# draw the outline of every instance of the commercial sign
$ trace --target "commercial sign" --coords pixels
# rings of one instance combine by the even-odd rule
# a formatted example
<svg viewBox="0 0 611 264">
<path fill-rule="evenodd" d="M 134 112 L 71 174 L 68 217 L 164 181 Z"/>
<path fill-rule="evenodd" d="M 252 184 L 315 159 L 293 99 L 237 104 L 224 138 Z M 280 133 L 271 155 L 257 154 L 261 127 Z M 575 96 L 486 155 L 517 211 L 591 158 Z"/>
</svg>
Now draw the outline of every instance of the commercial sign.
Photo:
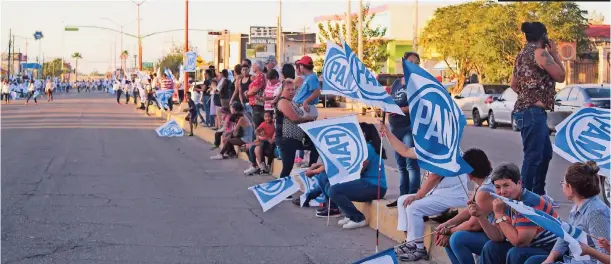
<svg viewBox="0 0 611 264">
<path fill-rule="evenodd" d="M 194 51 L 190 51 L 185 53 L 184 62 L 184 71 L 187 72 L 195 72 L 197 65 L 196 67 L 197 59 L 197 53 Z"/>
<path fill-rule="evenodd" d="M 272 39 L 265 39 L 255 38 L 251 38 L 249 42 L 251 44 L 276 44 L 276 38 Z"/>
<path fill-rule="evenodd" d="M 252 44 L 253 39 L 276 39 L 277 35 L 277 27 L 271 27 L 255 26 L 251 26 L 250 29 L 250 36 L 249 34 L 250 40 L 249 40 Z"/>
</svg>

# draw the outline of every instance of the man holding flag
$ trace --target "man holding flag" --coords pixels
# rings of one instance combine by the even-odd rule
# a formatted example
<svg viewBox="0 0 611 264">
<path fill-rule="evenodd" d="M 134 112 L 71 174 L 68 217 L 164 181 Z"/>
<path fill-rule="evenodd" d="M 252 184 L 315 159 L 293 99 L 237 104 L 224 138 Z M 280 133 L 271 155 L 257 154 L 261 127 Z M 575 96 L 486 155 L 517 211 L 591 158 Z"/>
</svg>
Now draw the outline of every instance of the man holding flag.
<svg viewBox="0 0 611 264">
<path fill-rule="evenodd" d="M 485 244 L 481 254 L 480 263 L 485 264 L 523 264 L 531 256 L 548 254 L 558 238 L 552 232 L 541 227 L 527 218 L 524 214 L 518 212 L 505 204 L 503 200 L 498 198 L 493 201 L 494 224 L 489 222 L 486 215 L 478 213 L 481 209 L 474 203 L 469 204 L 468 208 L 472 216 L 479 216 L 478 220 L 484 231 L 491 240 Z M 526 206 L 543 212 L 555 218 L 559 218 L 549 202 L 538 195 L 522 187 L 520 170 L 516 164 L 502 164 L 493 171 L 491 180 L 495 187 L 497 195 L 513 200 L 521 202 Z"/>
</svg>

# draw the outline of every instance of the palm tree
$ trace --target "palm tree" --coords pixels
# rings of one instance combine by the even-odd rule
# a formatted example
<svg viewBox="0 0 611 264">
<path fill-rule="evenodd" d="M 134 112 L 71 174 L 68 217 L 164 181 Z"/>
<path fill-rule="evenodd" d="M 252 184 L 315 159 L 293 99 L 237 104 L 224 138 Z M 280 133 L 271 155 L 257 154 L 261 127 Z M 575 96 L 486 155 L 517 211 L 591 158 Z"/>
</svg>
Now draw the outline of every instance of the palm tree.
<svg viewBox="0 0 611 264">
<path fill-rule="evenodd" d="M 71 57 L 75 59 L 76 63 L 75 61 L 75 80 L 78 80 L 78 60 L 81 59 L 82 59 L 82 55 L 78 52 L 74 52 L 76 53 L 73 53 Z"/>
<path fill-rule="evenodd" d="M 122 60 L 121 66 L 122 71 L 125 67 L 126 69 L 126 61 L 128 57 L 129 54 L 127 50 L 125 50 L 121 52 L 121 62 Z"/>
</svg>

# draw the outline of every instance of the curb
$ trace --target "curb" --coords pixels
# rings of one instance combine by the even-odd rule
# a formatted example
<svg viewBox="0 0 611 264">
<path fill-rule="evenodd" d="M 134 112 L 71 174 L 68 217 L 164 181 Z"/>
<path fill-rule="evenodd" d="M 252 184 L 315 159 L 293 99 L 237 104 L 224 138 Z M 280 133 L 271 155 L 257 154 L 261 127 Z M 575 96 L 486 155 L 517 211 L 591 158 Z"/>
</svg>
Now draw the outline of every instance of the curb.
<svg viewBox="0 0 611 264">
<path fill-rule="evenodd" d="M 397 217 L 398 213 L 395 208 L 387 208 L 385 205 L 391 201 L 380 199 L 379 214 L 379 232 L 394 241 L 401 242 L 405 240 L 405 234 L 397 229 Z M 433 236 L 428 236 L 424 238 L 424 243 L 429 252 L 430 261 L 439 264 L 445 264 L 450 262 L 445 252 L 444 248 L 435 246 L 433 242 Z M 354 202 L 355 207 L 364 214 L 368 220 L 368 226 L 375 230 L 377 224 L 376 213 L 378 201 L 375 200 L 369 203 Z M 174 113 L 162 111 L 156 108 L 149 109 L 149 113 L 153 116 L 161 118 L 167 121 L 174 119 L 185 131 L 189 131 L 189 125 L 184 119 L 187 113 Z M 214 134 L 216 133 L 207 127 L 199 127 L 192 132 L 196 136 L 211 144 L 214 142 Z M 280 160 L 274 159 L 271 174 L 274 177 L 278 178 L 282 167 Z M 431 222 L 425 222 L 424 230 L 424 234 L 428 234 L 434 232 L 435 228 L 438 224 Z M 248 156 L 243 152 L 239 152 L 238 158 L 248 162 Z"/>
</svg>

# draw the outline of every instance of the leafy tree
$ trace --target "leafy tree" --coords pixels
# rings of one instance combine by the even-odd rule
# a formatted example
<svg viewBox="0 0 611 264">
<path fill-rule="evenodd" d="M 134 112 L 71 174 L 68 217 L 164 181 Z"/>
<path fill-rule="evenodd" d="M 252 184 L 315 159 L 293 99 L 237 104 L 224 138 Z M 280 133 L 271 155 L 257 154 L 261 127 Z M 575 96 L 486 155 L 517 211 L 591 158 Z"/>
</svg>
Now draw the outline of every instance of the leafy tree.
<svg viewBox="0 0 611 264">
<path fill-rule="evenodd" d="M 62 73 L 62 59 L 60 58 L 55 58 L 49 62 L 45 62 L 43 65 L 43 76 L 48 77 L 59 77 Z"/>
<path fill-rule="evenodd" d="M 82 59 L 82 57 L 81 53 L 77 52 L 75 52 L 70 56 L 75 59 L 75 80 L 78 80 L 78 60 L 81 59 Z"/>
<path fill-rule="evenodd" d="M 518 53 L 526 42 L 521 29 L 521 23 L 528 21 L 539 21 L 545 24 L 548 30 L 549 37 L 557 42 L 562 41 L 576 42 L 580 51 L 589 48 L 589 43 L 584 31 L 587 27 L 586 12 L 581 10 L 577 4 L 568 2 L 535 2 L 500 4 L 490 1 L 475 2 L 449 6 L 437 9 L 434 16 L 426 26 L 420 37 L 425 50 L 438 52 L 442 60 L 452 59 L 458 62 L 458 70 L 450 70 L 457 78 L 457 84 L 453 93 L 461 92 L 466 77 L 472 73 L 477 73 L 483 82 L 508 82 L 513 71 L 513 64 Z M 456 14 L 470 14 L 467 16 L 456 16 Z"/>
<path fill-rule="evenodd" d="M 182 63 L 183 65 L 184 50 L 183 46 L 173 46 L 169 53 L 165 55 L 162 59 L 159 60 L 159 65 L 162 69 L 167 68 L 169 69 L 176 74 L 179 72 L 179 67 Z M 189 47 L 190 50 L 193 50 L 193 47 Z"/>
<path fill-rule="evenodd" d="M 379 26 L 373 29 L 371 24 L 373 19 L 375 18 L 375 14 L 369 14 L 369 4 L 362 5 L 363 19 L 363 58 L 360 58 L 366 67 L 376 72 L 383 67 L 389 56 L 387 46 L 390 40 L 384 38 L 387 28 Z M 351 15 L 350 19 L 352 31 L 350 40 L 347 39 L 347 25 L 329 21 L 326 24 L 318 23 L 319 33 L 318 38 L 321 45 L 316 53 L 322 57 L 314 62 L 317 69 L 321 69 L 324 61 L 324 56 L 326 52 L 326 44 L 327 40 L 331 40 L 341 46 L 340 35 L 356 53 L 357 49 L 358 39 L 358 15 Z"/>
</svg>

